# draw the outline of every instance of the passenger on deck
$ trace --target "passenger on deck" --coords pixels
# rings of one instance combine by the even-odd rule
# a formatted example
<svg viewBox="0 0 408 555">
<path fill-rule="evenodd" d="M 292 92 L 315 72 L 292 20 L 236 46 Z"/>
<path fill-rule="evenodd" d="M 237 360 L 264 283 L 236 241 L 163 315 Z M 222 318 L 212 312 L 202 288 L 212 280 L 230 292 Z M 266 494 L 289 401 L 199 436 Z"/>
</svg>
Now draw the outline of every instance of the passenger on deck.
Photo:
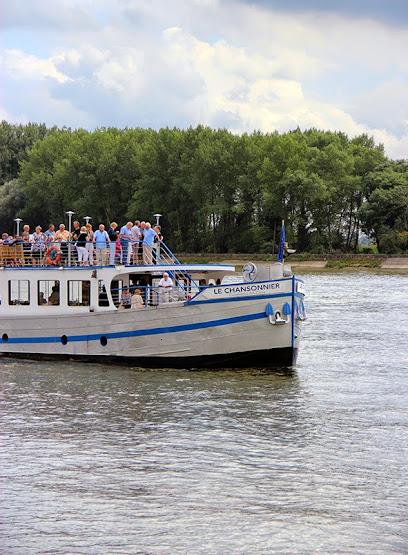
<svg viewBox="0 0 408 555">
<path fill-rule="evenodd" d="M 123 226 L 120 230 L 120 234 L 119 235 L 121 243 L 122 253 L 122 261 L 121 259 L 122 264 L 129 264 L 130 249 L 131 245 L 132 235 L 131 229 L 133 225 L 132 222 L 127 222 L 127 224 Z"/>
<path fill-rule="evenodd" d="M 79 265 L 84 266 L 88 261 L 89 253 L 86 247 L 89 240 L 88 234 L 87 233 L 86 226 L 84 226 L 80 229 L 80 233 L 77 235 L 76 250 L 77 248 L 78 261 Z"/>
<path fill-rule="evenodd" d="M 95 246 L 96 258 L 96 263 L 102 266 L 106 264 L 106 255 L 107 245 L 111 242 L 103 224 L 100 224 L 98 230 L 94 234 L 93 242 Z"/>
<path fill-rule="evenodd" d="M 139 263 L 143 263 L 143 251 L 144 233 L 146 228 L 146 224 L 143 220 L 140 224 L 139 244 L 138 255 L 138 259 Z"/>
<path fill-rule="evenodd" d="M 45 234 L 47 244 L 47 248 L 51 246 L 53 244 L 53 240 L 55 236 L 55 226 L 52 224 L 50 224 L 47 230 L 47 231 L 44 232 L 44 236 Z"/>
<path fill-rule="evenodd" d="M 94 257 L 94 252 L 93 239 L 94 233 L 92 229 L 92 225 L 88 222 L 85 227 L 86 227 L 87 237 L 88 235 L 88 240 L 86 244 L 86 248 L 88 252 L 88 261 L 89 265 L 93 266 L 94 264 L 93 255 Z"/>
<path fill-rule="evenodd" d="M 156 233 L 156 237 L 154 237 L 154 245 L 156 262 L 157 264 L 157 257 L 160 257 L 160 244 L 163 240 L 163 237 L 161 233 L 161 227 L 160 225 L 156 225 L 152 228 Z"/>
<path fill-rule="evenodd" d="M 23 240 L 21 236 L 16 234 L 13 237 L 11 245 L 12 249 L 10 253 L 12 257 L 12 265 L 16 265 L 19 266 L 23 265 L 24 256 L 23 251 Z"/>
<path fill-rule="evenodd" d="M 81 232 L 81 228 L 80 226 L 79 221 L 74 221 L 73 224 L 73 229 L 71 233 L 72 237 L 72 241 L 76 242 Z"/>
<path fill-rule="evenodd" d="M 144 308 L 144 303 L 143 299 L 141 295 L 141 291 L 140 289 L 136 289 L 134 292 L 133 296 L 132 294 L 131 307 L 134 308 Z"/>
<path fill-rule="evenodd" d="M 135 223 L 131 229 L 132 237 L 132 250 L 133 264 L 138 264 L 139 262 L 139 244 L 141 232 L 140 229 L 140 221 L 136 219 Z"/>
<path fill-rule="evenodd" d="M 2 236 L 2 240 L 1 238 L 0 244 L 7 245 L 11 245 L 12 241 L 12 239 L 7 233 L 3 233 Z"/>
<path fill-rule="evenodd" d="M 68 247 L 67 243 L 69 240 L 69 232 L 65 228 L 65 224 L 60 224 L 59 229 L 55 234 L 54 239 L 55 244 L 56 242 L 56 247 L 60 248 L 61 252 L 61 264 L 66 264 L 68 257 Z"/>
<path fill-rule="evenodd" d="M 42 232 L 42 228 L 39 226 L 37 226 L 33 235 L 33 242 L 32 251 L 33 265 L 41 265 L 43 262 L 44 254 L 46 247 L 45 243 L 46 239 L 45 235 Z"/>
<path fill-rule="evenodd" d="M 115 263 L 116 243 L 119 233 L 117 229 L 118 225 L 116 222 L 112 222 L 109 229 L 108 233 L 110 241 L 109 247 L 109 251 L 110 255 L 109 258 L 109 265 L 113 266 Z"/>
<path fill-rule="evenodd" d="M 145 227 L 143 245 L 143 252 L 144 264 L 149 265 L 153 264 L 153 250 L 152 252 L 153 247 L 154 239 L 157 235 L 156 231 L 152 228 L 150 223 L 146 221 Z"/>
<path fill-rule="evenodd" d="M 163 276 L 159 282 L 160 294 L 160 298 L 161 302 L 169 302 L 171 299 L 171 294 L 173 285 L 173 281 L 172 280 L 167 272 L 166 271 L 163 275 Z"/>
<path fill-rule="evenodd" d="M 31 264 L 31 240 L 29 230 L 30 229 L 28 224 L 27 224 L 23 226 L 22 241 L 23 239 L 23 249 L 25 264 Z"/>
<path fill-rule="evenodd" d="M 115 243 L 115 264 L 121 264 L 121 259 L 122 253 L 121 242 L 119 236 L 118 236 Z"/>
<path fill-rule="evenodd" d="M 7 233 L 3 233 L 0 241 L 0 245 L 5 247 L 1 251 L 1 265 L 9 265 L 7 264 L 14 265 L 15 263 L 14 256 L 9 247 L 11 247 L 13 243 L 13 238 L 8 235 Z"/>
<path fill-rule="evenodd" d="M 77 265 L 79 261 L 78 261 L 76 248 L 76 244 L 79 236 L 81 232 L 80 227 L 79 221 L 74 221 L 73 224 L 73 229 L 71 232 L 71 236 L 70 240 L 72 245 L 71 249 L 72 259 L 72 263 L 73 265 Z"/>
</svg>

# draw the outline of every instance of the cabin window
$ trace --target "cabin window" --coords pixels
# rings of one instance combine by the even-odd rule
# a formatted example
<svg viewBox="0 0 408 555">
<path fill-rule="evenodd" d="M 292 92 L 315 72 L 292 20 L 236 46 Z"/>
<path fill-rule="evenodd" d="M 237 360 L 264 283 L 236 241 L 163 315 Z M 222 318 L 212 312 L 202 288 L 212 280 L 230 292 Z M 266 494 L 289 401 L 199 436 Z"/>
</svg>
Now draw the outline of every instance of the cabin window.
<svg viewBox="0 0 408 555">
<path fill-rule="evenodd" d="M 60 303 L 60 296 L 59 292 L 60 288 L 60 282 L 53 280 L 39 280 L 38 283 L 37 299 L 38 305 L 49 305 L 58 306 Z"/>
<path fill-rule="evenodd" d="M 68 306 L 90 306 L 90 281 L 74 280 L 68 280 Z"/>
<path fill-rule="evenodd" d="M 9 305 L 30 305 L 30 289 L 28 280 L 9 280 Z"/>
</svg>

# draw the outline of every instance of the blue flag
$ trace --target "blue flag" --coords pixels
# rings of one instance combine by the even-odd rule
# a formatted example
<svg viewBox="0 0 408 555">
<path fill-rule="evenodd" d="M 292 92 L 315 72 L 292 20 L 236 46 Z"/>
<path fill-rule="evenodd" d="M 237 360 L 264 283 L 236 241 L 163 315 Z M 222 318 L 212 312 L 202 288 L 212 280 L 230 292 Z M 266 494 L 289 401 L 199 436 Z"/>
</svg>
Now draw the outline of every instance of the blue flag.
<svg viewBox="0 0 408 555">
<path fill-rule="evenodd" d="M 279 247 L 278 258 L 277 262 L 283 262 L 283 255 L 285 239 L 285 231 L 284 220 L 282 220 L 282 225 L 280 241 Z"/>
</svg>

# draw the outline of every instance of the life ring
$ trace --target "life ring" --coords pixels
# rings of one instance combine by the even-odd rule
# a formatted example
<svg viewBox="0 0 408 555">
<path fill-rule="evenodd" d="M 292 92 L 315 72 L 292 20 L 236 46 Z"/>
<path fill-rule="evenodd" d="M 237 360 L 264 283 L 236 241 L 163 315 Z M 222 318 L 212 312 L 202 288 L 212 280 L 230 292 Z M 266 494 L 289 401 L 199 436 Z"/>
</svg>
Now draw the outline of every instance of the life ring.
<svg viewBox="0 0 408 555">
<path fill-rule="evenodd" d="M 46 260 L 48 264 L 52 265 L 56 265 L 59 263 L 61 254 L 60 249 L 55 246 L 52 246 L 47 250 L 46 255 Z"/>
</svg>

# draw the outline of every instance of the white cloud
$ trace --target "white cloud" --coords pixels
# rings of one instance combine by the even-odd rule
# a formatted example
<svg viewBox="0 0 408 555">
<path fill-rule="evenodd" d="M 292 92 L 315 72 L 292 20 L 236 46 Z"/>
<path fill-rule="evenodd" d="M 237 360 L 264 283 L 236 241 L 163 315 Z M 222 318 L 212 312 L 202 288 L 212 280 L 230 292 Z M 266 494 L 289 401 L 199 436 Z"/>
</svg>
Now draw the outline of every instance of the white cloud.
<svg viewBox="0 0 408 555">
<path fill-rule="evenodd" d="M 275 130 L 286 131 L 299 125 L 304 128 L 313 127 L 324 129 L 342 130 L 353 135 L 363 133 L 373 133 L 376 129 L 375 125 L 370 126 L 357 123 L 350 114 L 340 107 L 323 101 L 318 102 L 305 96 L 301 81 L 294 79 L 279 79 L 272 77 L 279 72 L 279 64 L 272 60 L 263 57 L 258 53 L 253 54 L 246 49 L 228 45 L 224 40 L 213 45 L 200 41 L 177 28 L 172 28 L 163 33 L 168 45 L 166 61 L 170 65 L 188 68 L 198 74 L 205 84 L 206 121 L 201 122 L 212 125 L 213 117 L 219 119 L 220 112 L 234 114 L 236 123 L 240 121 L 240 127 L 235 127 L 234 131 L 240 132 L 258 129 L 266 132 Z M 379 136 L 387 138 L 382 131 Z"/>
<path fill-rule="evenodd" d="M 75 128 L 92 128 L 97 126 L 98 122 L 93 119 L 88 113 L 75 106 L 68 100 L 54 98 L 49 92 L 44 82 L 39 82 L 34 84 L 21 81 L 22 86 L 15 94 L 18 107 L 12 114 L 10 111 L 4 119 L 12 123 L 20 123 L 25 124 L 31 122 L 40 123 L 44 123 L 61 127 L 65 126 Z M 36 106 L 36 117 L 32 117 L 32 106 Z M 27 94 L 28 85 L 30 92 Z"/>
<path fill-rule="evenodd" d="M 99 84 L 106 90 L 113 90 L 122 94 L 126 97 L 137 97 L 143 89 L 144 83 L 144 53 L 134 48 L 120 48 L 113 53 L 107 52 L 104 58 L 100 63 L 94 73 Z"/>
<path fill-rule="evenodd" d="M 14 117 L 13 114 L 4 109 L 0 106 L 0 121 L 5 121 L 12 122 L 14 121 Z M 19 119 L 16 120 L 22 123 L 26 123 L 27 122 L 23 122 Z"/>
<path fill-rule="evenodd" d="M 407 130 L 408 122 L 408 83 L 400 78 L 394 80 L 381 83 L 378 86 L 354 99 L 354 105 L 350 107 L 350 111 L 357 120 L 371 126 L 378 126 L 398 135 Z"/>
<path fill-rule="evenodd" d="M 55 111 L 60 107 L 61 113 L 52 112 L 55 122 L 83 116 L 84 120 L 99 125 L 194 125 L 200 123 L 216 126 L 227 126 L 237 133 L 257 129 L 286 131 L 297 126 L 341 130 L 351 135 L 366 133 L 385 143 L 388 155 L 407 157 L 408 84 L 407 29 L 396 29 L 368 19 L 353 19 L 327 14 L 288 14 L 237 1 L 195 0 L 188 2 L 181 0 L 101 0 L 97 4 L 92 0 L 33 1 L 30 5 L 32 25 L 41 41 L 41 29 L 52 20 L 60 22 L 64 16 L 69 24 L 59 35 L 46 35 L 54 46 L 45 57 L 33 56 L 27 48 L 11 48 L 2 55 L 1 64 L 7 86 L 10 90 L 21 81 L 45 84 L 38 91 L 37 103 L 32 105 L 28 117 L 32 122 L 53 98 Z M 9 113 L 21 113 L 11 94 L 3 110 Z M 26 3 L 18 0 L 11 11 L 15 19 Z M 79 13 L 82 19 L 81 24 L 74 23 Z M 50 9 L 47 19 L 44 5 Z M 39 9 L 37 18 L 33 6 Z"/>
<path fill-rule="evenodd" d="M 65 83 L 71 80 L 69 77 L 58 71 L 56 65 L 60 61 L 56 58 L 41 59 L 35 56 L 26 54 L 19 50 L 6 50 L 0 60 L 0 68 L 9 76 L 16 80 L 25 79 L 36 81 L 49 78 L 61 83 Z"/>
<path fill-rule="evenodd" d="M 62 30 L 95 27 L 96 23 L 91 11 L 92 0 L 3 0 L 2 5 L 2 16 L 0 20 L 1 26 L 4 29 L 26 28 L 47 29 L 52 32 L 57 29 Z"/>
</svg>

